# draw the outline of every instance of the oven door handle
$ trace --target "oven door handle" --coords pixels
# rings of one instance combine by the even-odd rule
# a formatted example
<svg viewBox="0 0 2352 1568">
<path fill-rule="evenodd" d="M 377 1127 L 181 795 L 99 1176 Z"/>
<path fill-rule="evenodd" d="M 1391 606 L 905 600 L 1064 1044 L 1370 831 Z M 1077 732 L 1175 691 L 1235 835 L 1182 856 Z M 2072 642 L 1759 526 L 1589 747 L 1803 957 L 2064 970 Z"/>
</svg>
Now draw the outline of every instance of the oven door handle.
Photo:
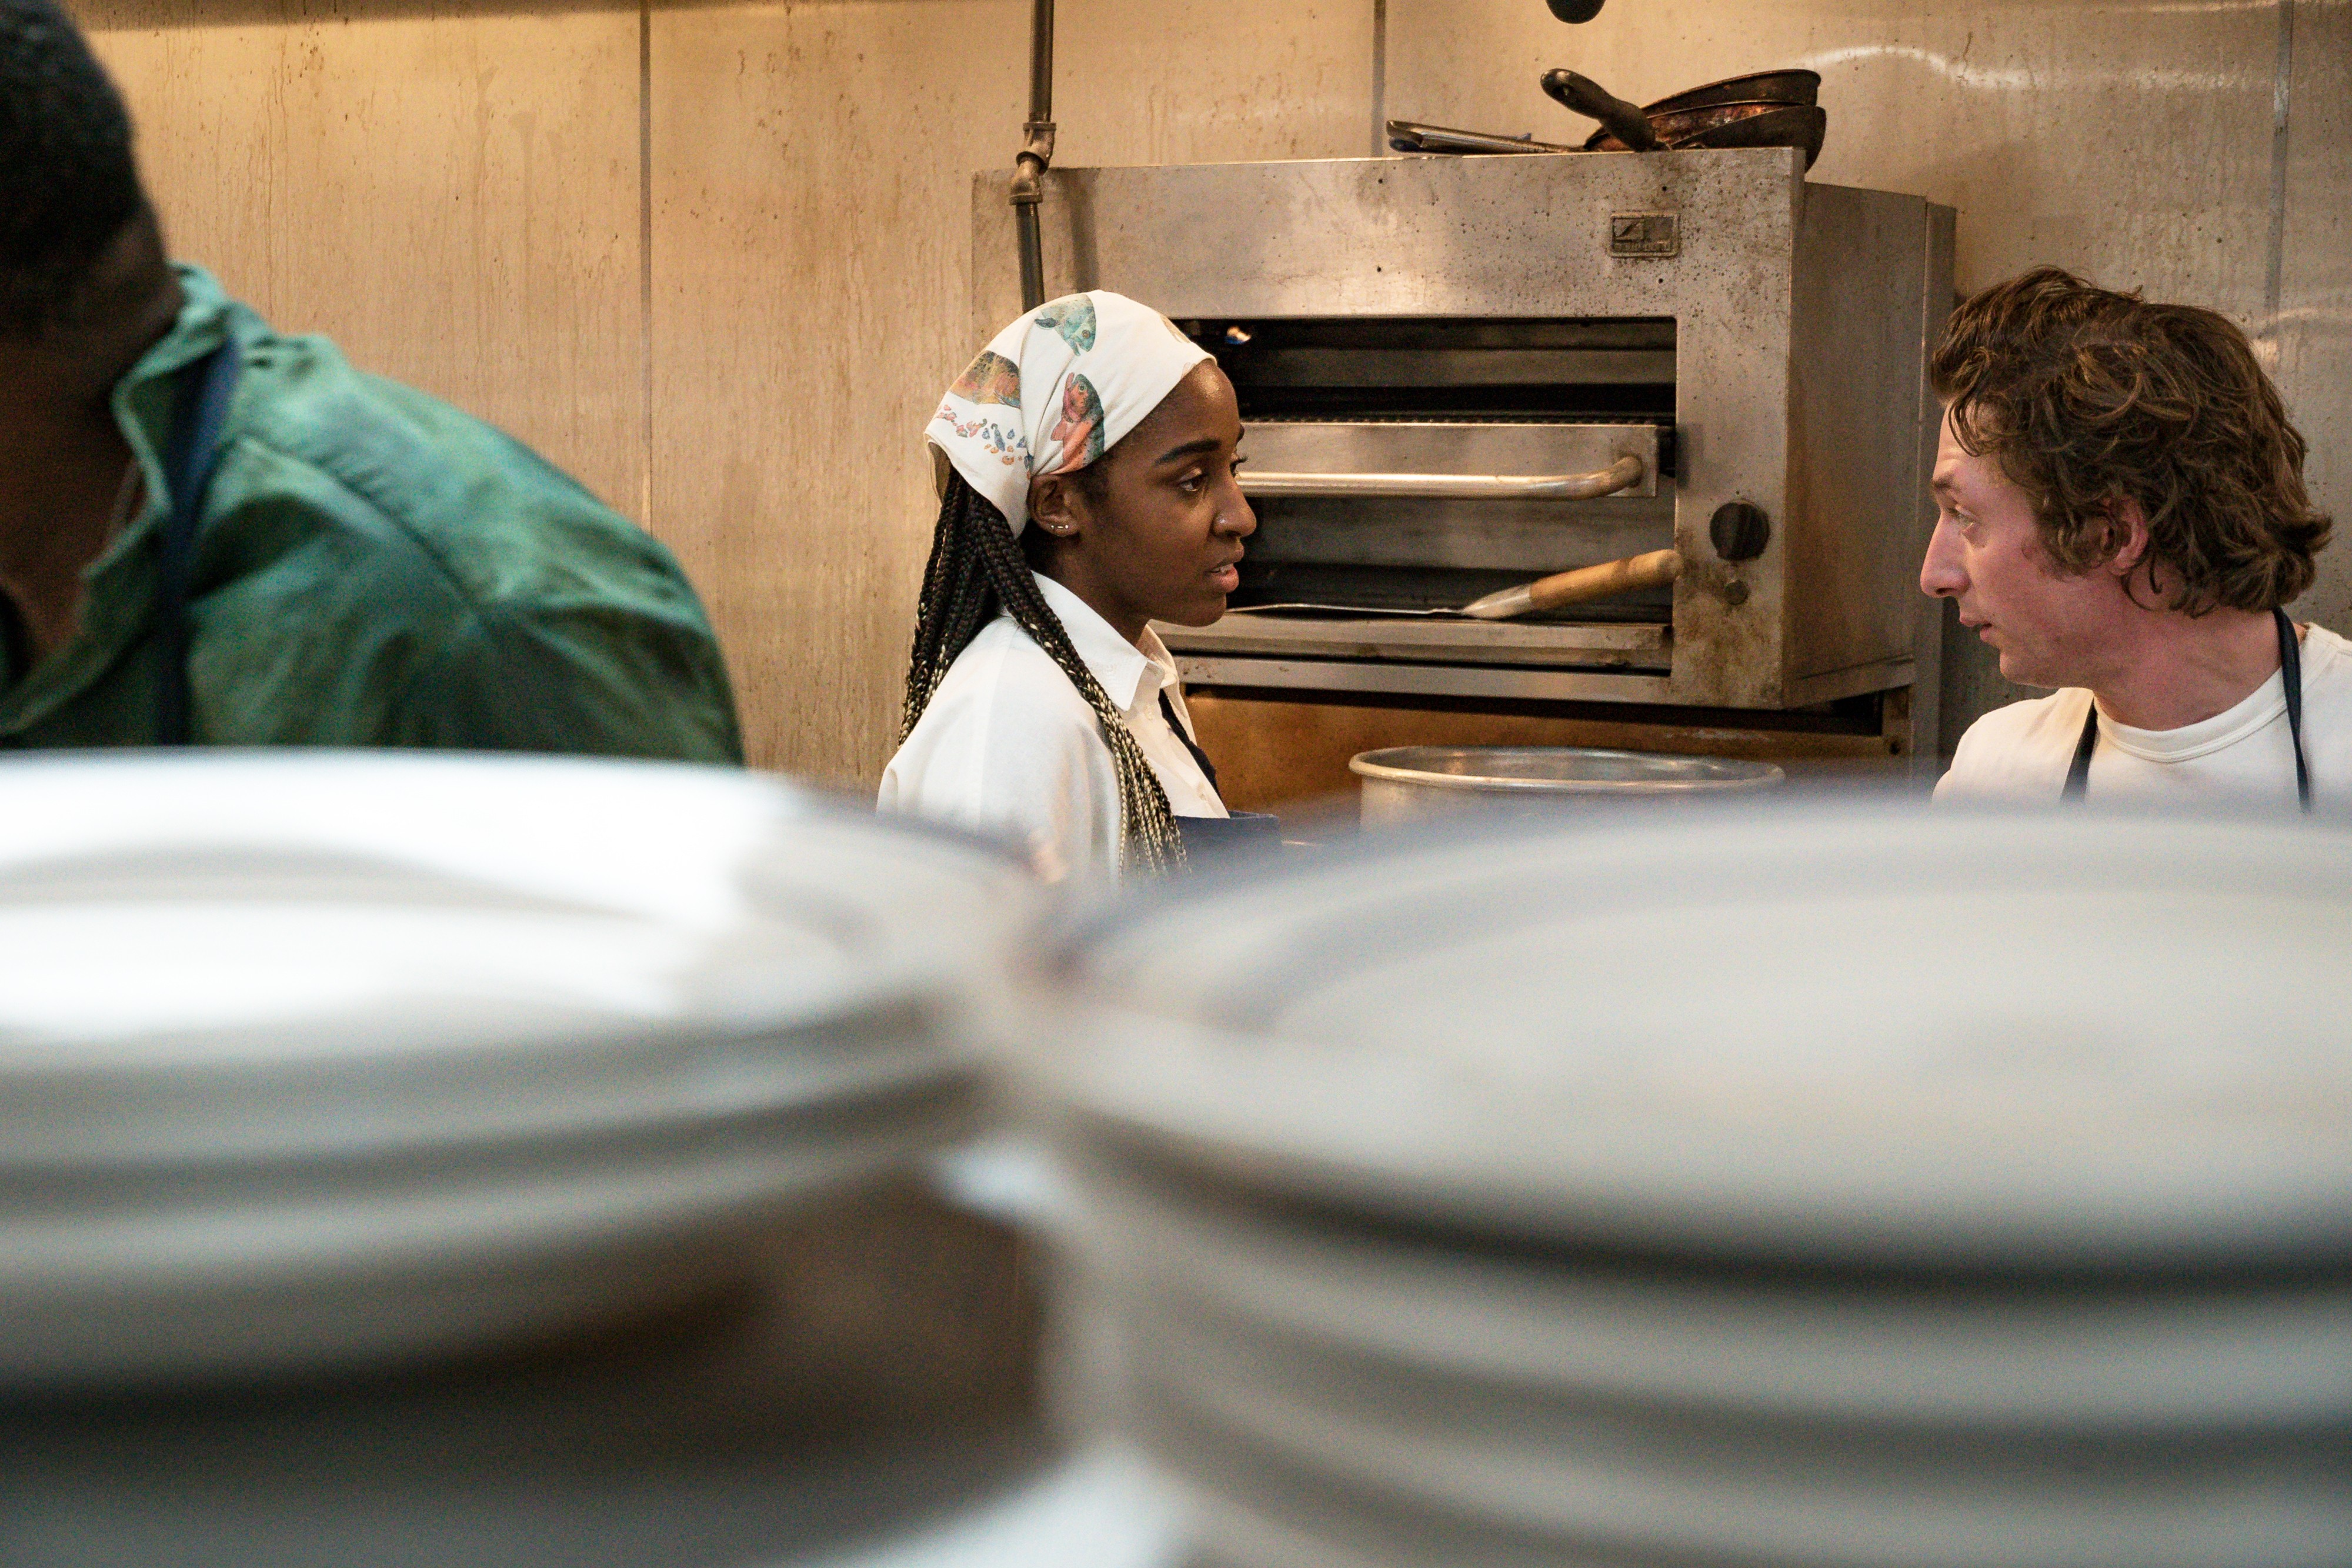
<svg viewBox="0 0 2352 1568">
<path fill-rule="evenodd" d="M 1621 456 L 1608 468 L 1586 474 L 1526 476 L 1459 474 L 1244 472 L 1238 478 L 1243 493 L 1253 498 L 1366 498 L 1589 500 L 1612 495 L 1641 483 L 1648 470 L 1642 458 Z"/>
</svg>

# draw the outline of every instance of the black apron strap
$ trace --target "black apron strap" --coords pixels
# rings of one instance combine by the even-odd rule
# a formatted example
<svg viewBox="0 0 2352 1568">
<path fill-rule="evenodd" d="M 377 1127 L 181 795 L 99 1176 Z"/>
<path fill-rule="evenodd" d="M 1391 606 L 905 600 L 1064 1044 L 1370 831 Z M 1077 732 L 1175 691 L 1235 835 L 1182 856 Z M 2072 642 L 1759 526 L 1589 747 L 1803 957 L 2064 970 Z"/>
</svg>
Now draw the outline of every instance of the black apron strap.
<svg viewBox="0 0 2352 1568">
<path fill-rule="evenodd" d="M 2299 640 L 2293 621 L 2282 608 L 2273 610 L 2300 807 L 2306 814 L 2312 810 L 2312 792 L 2302 729 L 2302 687 Z M 2088 768 L 2098 740 L 2096 699 L 2092 700 L 2062 794 L 2062 800 L 2080 801 L 2085 797 Z"/>
<path fill-rule="evenodd" d="M 2098 711 L 2095 695 L 2091 700 L 2086 716 L 2062 793 L 2062 801 L 2082 801 L 2086 794 L 2088 770 L 2098 739 Z"/>
<path fill-rule="evenodd" d="M 2286 709 L 2294 753 L 2299 805 L 2306 815 L 2312 810 L 2312 792 L 2303 740 L 2302 722 L 2302 689 L 2299 640 L 2294 623 L 2283 609 L 2273 608 Z"/>
<path fill-rule="evenodd" d="M 197 532 L 205 500 L 218 457 L 221 432 L 241 367 L 241 357 L 232 338 L 184 375 L 170 438 L 162 458 L 171 510 L 163 536 L 152 622 L 155 645 L 155 744 L 173 747 L 193 744 L 193 700 L 188 669 L 190 637 L 188 605 Z"/>
<path fill-rule="evenodd" d="M 1160 689 L 1160 706 L 1167 723 L 1198 765 L 1213 790 L 1216 790 L 1218 785 L 1216 771 L 1204 751 L 1192 740 L 1175 710 L 1165 686 Z"/>
<path fill-rule="evenodd" d="M 1184 843 L 1188 863 L 1198 857 L 1216 857 L 1238 851 L 1270 851 L 1281 847 L 1280 825 L 1277 817 L 1265 813 L 1235 812 L 1223 818 L 1179 816 L 1176 820 Z M 1166 687 L 1160 688 L 1160 705 L 1168 725 L 1186 748 L 1214 791 L 1217 787 L 1217 773 L 1204 751 L 1192 739 L 1175 710 Z"/>
</svg>

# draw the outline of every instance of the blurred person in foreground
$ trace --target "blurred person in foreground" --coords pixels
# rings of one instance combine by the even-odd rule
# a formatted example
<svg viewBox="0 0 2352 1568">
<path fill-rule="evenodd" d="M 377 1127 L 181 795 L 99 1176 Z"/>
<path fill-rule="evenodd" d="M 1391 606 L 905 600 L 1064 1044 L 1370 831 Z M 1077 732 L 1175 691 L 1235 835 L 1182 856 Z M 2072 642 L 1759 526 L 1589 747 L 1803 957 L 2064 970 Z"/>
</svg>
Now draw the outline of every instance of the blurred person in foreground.
<svg viewBox="0 0 2352 1568">
<path fill-rule="evenodd" d="M 2242 331 L 2215 312 L 2101 289 L 2047 267 L 1988 289 L 1961 305 L 1932 361 L 1931 377 L 1947 407 L 1932 485 L 1940 510 L 1920 575 L 1926 593 L 1956 600 L 1960 620 L 1997 650 L 2009 680 L 2058 690 L 1986 713 L 1966 731 L 1937 797 L 2027 803 L 2087 799 L 2144 804 L 2352 805 L 2352 663 L 2345 639 L 2319 626 L 2297 626 L 2283 609 L 2309 586 L 2332 525 L 2312 504 L 2301 476 L 2306 447 Z"/>
<path fill-rule="evenodd" d="M 668 552 L 520 445 L 433 398 L 354 371 L 325 340 L 279 336 L 198 268 L 172 265 L 136 171 L 125 106 L 74 26 L 51 0 L 0 0 L 0 747 L 172 744 L 404 746 L 546 751 L 739 763 L 741 745 L 724 664 L 697 598 Z"/>
</svg>

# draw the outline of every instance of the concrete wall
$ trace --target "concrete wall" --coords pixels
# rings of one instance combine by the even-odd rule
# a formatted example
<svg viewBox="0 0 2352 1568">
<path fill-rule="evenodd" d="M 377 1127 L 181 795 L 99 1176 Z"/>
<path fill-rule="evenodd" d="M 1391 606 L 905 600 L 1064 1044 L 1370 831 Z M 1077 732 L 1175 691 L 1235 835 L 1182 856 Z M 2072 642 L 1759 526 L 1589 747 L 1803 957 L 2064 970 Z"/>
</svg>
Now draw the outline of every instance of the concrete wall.
<svg viewBox="0 0 2352 1568">
<path fill-rule="evenodd" d="M 329 332 L 361 363 L 447 396 L 522 436 L 672 543 L 714 608 L 740 688 L 756 762 L 865 788 L 887 755 L 932 503 L 919 430 L 939 388 L 968 355 L 970 172 L 1010 161 L 1024 110 L 1026 5 L 1018 0 L 861 0 L 695 5 L 515 0 L 79 0 L 79 11 L 140 117 L 148 174 L 176 245 L 287 329 Z M 1535 0 L 1062 0 L 1057 106 L 1065 163 L 1366 155 L 1379 114 L 1565 137 L 1577 124 L 1534 88 L 1542 68 L 1570 64 L 1637 100 L 1734 71 L 1803 62 L 1822 70 L 1832 125 L 1817 178 L 1915 192 L 1958 205 L 1964 288 L 2042 260 L 2226 310 L 2260 334 L 2308 435 L 2323 503 L 2352 514 L 2352 0 L 2033 0 L 1938 5 L 1876 0 L 1612 0 L 1594 24 L 1564 28 Z M 2307 605 L 2321 618 L 2352 630 L 2352 547 L 2341 549 Z M 1965 676 L 1976 702 L 2000 694 L 1979 665 Z"/>
</svg>

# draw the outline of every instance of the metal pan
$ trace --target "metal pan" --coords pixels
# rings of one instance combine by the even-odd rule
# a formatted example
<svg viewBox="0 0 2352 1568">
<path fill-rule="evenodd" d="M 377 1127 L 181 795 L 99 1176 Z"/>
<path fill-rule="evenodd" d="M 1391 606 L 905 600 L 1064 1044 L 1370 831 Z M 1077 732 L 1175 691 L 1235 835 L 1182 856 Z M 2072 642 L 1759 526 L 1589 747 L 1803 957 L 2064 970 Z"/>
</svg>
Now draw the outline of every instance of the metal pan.
<svg viewBox="0 0 2352 1568">
<path fill-rule="evenodd" d="M 1670 111 L 1643 110 L 1652 133 L 1664 147 L 1671 148 L 1721 125 L 1793 107 L 1766 100 L 1719 103 L 1700 108 Z M 1620 151 L 1627 149 L 1615 129 L 1605 125 L 1583 142 L 1585 151 Z"/>
<path fill-rule="evenodd" d="M 1809 69 L 1793 68 L 1738 76 L 1675 93 L 1643 106 L 1644 112 L 1652 116 L 1729 103 L 1763 102 L 1810 106 L 1817 103 L 1820 75 Z"/>
<path fill-rule="evenodd" d="M 1708 110 L 1659 117 L 1652 121 L 1659 142 L 1666 150 L 1790 146 L 1802 148 L 1809 169 L 1818 157 L 1826 133 L 1826 111 L 1817 106 L 1765 104 L 1724 104 Z M 1610 152 L 1630 150 L 1613 132 L 1604 127 L 1583 142 L 1583 151 Z"/>
<path fill-rule="evenodd" d="M 1584 143 L 1586 151 L 1648 151 L 1788 145 L 1805 149 L 1808 168 L 1818 155 L 1826 129 L 1826 113 L 1816 105 L 1788 103 L 1769 99 L 1734 100 L 1696 107 L 1669 110 L 1643 109 L 1614 96 L 1590 79 L 1561 68 L 1547 72 L 1540 80 L 1543 90 L 1570 110 L 1601 121 L 1602 129 Z M 1719 91 L 1728 84 L 1719 83 L 1693 92 Z M 1762 73 L 1773 76 L 1812 76 L 1809 73 Z"/>
</svg>

